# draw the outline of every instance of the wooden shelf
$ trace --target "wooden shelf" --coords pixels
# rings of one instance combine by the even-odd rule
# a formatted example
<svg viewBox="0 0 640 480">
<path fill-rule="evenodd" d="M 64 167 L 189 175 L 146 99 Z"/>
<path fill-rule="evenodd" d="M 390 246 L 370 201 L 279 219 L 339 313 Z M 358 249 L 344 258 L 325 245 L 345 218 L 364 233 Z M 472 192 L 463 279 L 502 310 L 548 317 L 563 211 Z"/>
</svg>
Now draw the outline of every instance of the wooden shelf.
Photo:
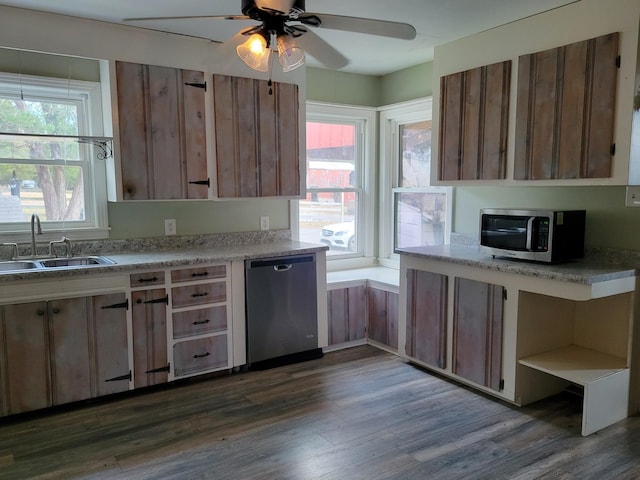
<svg viewBox="0 0 640 480">
<path fill-rule="evenodd" d="M 627 369 L 625 359 L 575 345 L 571 345 L 521 359 L 518 363 L 583 386 L 602 378 Z"/>
</svg>

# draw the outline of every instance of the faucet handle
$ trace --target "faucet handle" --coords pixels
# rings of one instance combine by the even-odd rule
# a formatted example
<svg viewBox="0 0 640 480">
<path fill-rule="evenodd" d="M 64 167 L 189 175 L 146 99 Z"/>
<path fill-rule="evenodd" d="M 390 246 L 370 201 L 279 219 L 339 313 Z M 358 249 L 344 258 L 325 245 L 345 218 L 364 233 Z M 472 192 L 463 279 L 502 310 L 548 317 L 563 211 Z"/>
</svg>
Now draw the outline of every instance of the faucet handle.
<svg viewBox="0 0 640 480">
<path fill-rule="evenodd" d="M 6 242 L 1 244 L 3 245 L 1 246 L 11 246 L 13 250 L 13 254 L 12 259 L 17 259 L 19 255 L 18 250 L 18 244 L 16 243 L 10 242 Z"/>
<path fill-rule="evenodd" d="M 64 244 L 66 248 L 66 257 L 69 258 L 72 256 L 72 249 L 71 240 L 65 236 L 63 236 L 61 240 L 54 241 L 50 241 L 49 244 L 49 255 L 51 256 L 55 256 L 54 251 L 54 245 L 60 244 Z"/>
</svg>

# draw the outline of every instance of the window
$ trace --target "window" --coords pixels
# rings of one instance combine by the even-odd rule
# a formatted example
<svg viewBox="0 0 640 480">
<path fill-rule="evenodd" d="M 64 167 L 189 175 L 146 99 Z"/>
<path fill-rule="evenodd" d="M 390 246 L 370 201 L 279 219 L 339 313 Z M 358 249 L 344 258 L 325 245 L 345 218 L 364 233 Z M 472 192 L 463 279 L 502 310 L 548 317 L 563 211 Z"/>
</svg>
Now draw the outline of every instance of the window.
<svg viewBox="0 0 640 480">
<path fill-rule="evenodd" d="M 375 111 L 370 109 L 344 107 L 307 103 L 306 141 L 306 198 L 297 202 L 297 211 L 292 218 L 297 218 L 297 236 L 299 240 L 315 243 L 324 243 L 329 246 L 328 258 L 333 259 L 372 256 L 372 235 L 363 235 L 367 228 L 372 228 L 373 202 L 369 200 L 371 193 L 371 171 L 365 159 L 369 157 L 373 148 L 373 136 L 369 131 L 375 125 Z"/>
<path fill-rule="evenodd" d="M 381 153 L 382 191 L 387 193 L 382 195 L 381 206 L 381 258 L 397 261 L 397 257 L 394 253 L 396 248 L 448 243 L 451 226 L 451 189 L 446 187 L 430 187 L 431 157 L 431 99 L 386 108 L 381 111 Z"/>
<path fill-rule="evenodd" d="M 75 231 L 74 238 L 88 238 L 81 231 L 93 230 L 89 238 L 106 237 L 106 189 L 104 160 L 97 159 L 106 153 L 92 142 L 77 140 L 102 133 L 101 92 L 100 83 L 0 73 L 0 193 L 0 233 L 17 235 L 17 240 L 29 230 L 31 215 L 37 214 L 45 231 Z M 100 228 L 105 229 L 102 234 L 95 232 Z"/>
</svg>

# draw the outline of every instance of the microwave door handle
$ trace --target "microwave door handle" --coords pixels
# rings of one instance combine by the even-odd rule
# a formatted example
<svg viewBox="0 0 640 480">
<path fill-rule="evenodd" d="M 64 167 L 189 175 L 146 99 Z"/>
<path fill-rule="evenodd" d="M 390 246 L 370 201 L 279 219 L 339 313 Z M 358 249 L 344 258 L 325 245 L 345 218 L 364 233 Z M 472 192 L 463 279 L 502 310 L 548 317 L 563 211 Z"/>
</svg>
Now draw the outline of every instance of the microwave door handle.
<svg viewBox="0 0 640 480">
<path fill-rule="evenodd" d="M 526 243 L 526 250 L 531 252 L 532 248 L 533 225 L 533 224 L 535 220 L 535 217 L 529 217 L 528 221 L 527 222 Z"/>
</svg>

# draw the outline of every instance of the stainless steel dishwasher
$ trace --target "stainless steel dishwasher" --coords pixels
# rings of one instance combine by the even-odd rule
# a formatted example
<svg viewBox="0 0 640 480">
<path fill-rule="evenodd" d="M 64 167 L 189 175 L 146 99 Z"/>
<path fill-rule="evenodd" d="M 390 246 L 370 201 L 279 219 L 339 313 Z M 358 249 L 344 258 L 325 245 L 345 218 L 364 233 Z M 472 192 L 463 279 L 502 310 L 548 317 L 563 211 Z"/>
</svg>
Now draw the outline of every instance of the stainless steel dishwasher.
<svg viewBox="0 0 640 480">
<path fill-rule="evenodd" d="M 247 362 L 250 368 L 266 368 L 321 357 L 323 352 L 318 346 L 317 323 L 317 287 L 315 254 L 256 259 L 245 261 L 247 339 Z"/>
</svg>

